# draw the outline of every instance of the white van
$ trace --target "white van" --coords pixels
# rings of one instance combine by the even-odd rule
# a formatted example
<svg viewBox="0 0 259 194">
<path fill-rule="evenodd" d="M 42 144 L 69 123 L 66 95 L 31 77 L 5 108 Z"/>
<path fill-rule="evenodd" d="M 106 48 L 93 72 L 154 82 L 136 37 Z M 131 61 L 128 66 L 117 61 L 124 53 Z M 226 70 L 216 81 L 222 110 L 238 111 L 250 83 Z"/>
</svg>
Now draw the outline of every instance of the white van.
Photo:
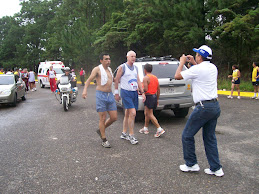
<svg viewBox="0 0 259 194">
<path fill-rule="evenodd" d="M 46 86 L 50 87 L 50 85 L 48 79 L 47 72 L 48 72 L 51 65 L 53 66 L 53 69 L 56 73 L 56 80 L 59 80 L 62 75 L 64 74 L 64 70 L 65 66 L 64 66 L 63 62 L 59 61 L 48 61 L 44 62 L 40 62 L 38 69 L 38 81 L 40 84 L 41 88 L 44 88 Z"/>
</svg>

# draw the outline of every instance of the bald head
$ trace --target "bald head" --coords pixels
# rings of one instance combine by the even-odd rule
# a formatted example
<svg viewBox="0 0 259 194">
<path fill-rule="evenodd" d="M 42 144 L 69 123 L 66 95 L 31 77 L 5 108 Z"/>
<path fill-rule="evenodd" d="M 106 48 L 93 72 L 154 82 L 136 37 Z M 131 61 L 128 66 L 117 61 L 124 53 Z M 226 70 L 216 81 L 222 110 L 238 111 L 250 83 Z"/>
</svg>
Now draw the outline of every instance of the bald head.
<svg viewBox="0 0 259 194">
<path fill-rule="evenodd" d="M 133 65 L 134 61 L 135 63 L 136 57 L 136 53 L 135 52 L 131 50 L 131 52 L 130 50 L 127 54 L 127 64 L 129 65 Z"/>
</svg>

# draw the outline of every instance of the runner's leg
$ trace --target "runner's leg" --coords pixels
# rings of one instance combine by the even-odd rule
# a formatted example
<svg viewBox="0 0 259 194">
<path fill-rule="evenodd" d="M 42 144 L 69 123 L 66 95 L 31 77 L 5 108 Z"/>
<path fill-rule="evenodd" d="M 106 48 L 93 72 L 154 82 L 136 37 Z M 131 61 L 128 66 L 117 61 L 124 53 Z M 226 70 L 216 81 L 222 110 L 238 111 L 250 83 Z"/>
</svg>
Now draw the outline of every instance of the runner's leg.
<svg viewBox="0 0 259 194">
<path fill-rule="evenodd" d="M 128 123 L 129 133 L 130 135 L 134 135 L 134 125 L 136 113 L 136 109 L 134 108 L 130 108 L 132 109 L 127 109 L 129 112 Z"/>
<path fill-rule="evenodd" d="M 108 112 L 104 111 L 106 112 L 98 112 L 99 116 L 99 129 L 101 133 L 101 137 L 102 139 L 106 138 L 105 133 L 105 128 L 106 114 Z"/>
<path fill-rule="evenodd" d="M 114 111 L 108 111 L 108 113 L 110 117 L 110 118 L 105 121 L 105 129 L 111 125 L 111 124 L 117 120 L 117 111 L 116 110 Z"/>
</svg>

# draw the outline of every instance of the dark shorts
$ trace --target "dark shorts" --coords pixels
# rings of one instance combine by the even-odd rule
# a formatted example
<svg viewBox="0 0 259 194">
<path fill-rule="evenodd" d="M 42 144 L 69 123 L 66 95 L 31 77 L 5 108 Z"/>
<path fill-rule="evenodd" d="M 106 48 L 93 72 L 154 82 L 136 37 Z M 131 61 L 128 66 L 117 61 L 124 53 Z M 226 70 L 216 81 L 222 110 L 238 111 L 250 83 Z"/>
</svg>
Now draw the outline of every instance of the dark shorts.
<svg viewBox="0 0 259 194">
<path fill-rule="evenodd" d="M 31 83 L 35 84 L 35 81 L 31 82 L 28 83 Z"/>
<path fill-rule="evenodd" d="M 148 109 L 156 109 L 157 105 L 157 97 L 154 93 L 154 95 L 146 95 L 146 101 L 144 102 L 144 106 L 147 106 Z"/>
<path fill-rule="evenodd" d="M 97 112 L 100 112 L 113 111 L 117 110 L 117 106 L 115 100 L 115 99 L 112 92 L 104 92 L 97 90 L 96 91 L 96 108 Z"/>
<path fill-rule="evenodd" d="M 240 78 L 239 78 L 233 82 L 231 83 L 236 84 L 240 84 Z"/>
<path fill-rule="evenodd" d="M 257 82 L 252 82 L 252 85 L 255 86 L 259 86 L 259 81 L 255 81 Z"/>
<path fill-rule="evenodd" d="M 130 91 L 122 89 L 121 88 L 121 93 L 122 103 L 124 108 L 127 109 L 136 108 L 134 109 L 138 110 L 138 92 L 136 91 Z"/>
</svg>

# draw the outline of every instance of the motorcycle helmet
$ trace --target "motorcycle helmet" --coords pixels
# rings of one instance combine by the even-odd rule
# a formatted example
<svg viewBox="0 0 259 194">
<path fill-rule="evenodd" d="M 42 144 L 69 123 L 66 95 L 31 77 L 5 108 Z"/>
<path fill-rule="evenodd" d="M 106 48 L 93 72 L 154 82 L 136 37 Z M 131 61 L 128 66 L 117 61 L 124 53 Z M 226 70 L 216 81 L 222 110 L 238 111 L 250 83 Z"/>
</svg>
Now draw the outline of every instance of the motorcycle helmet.
<svg viewBox="0 0 259 194">
<path fill-rule="evenodd" d="M 64 70 L 66 71 L 70 71 L 70 68 L 69 67 L 65 67 Z"/>
</svg>

